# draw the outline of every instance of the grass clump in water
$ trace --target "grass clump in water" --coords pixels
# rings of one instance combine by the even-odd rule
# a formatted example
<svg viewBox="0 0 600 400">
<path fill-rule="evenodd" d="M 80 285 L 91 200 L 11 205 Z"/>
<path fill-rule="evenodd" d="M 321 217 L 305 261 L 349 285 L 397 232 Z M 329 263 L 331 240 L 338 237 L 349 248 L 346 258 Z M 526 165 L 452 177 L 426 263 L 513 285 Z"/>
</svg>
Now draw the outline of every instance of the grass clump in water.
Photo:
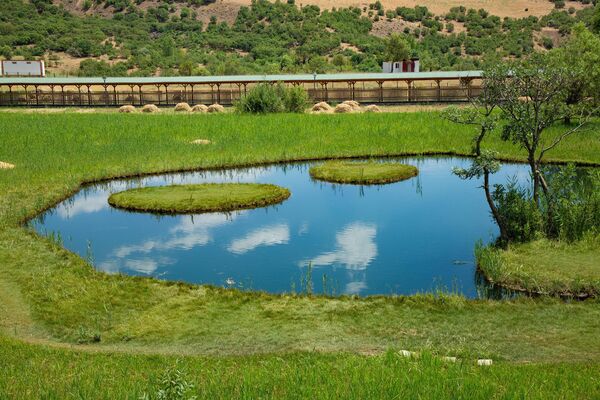
<svg viewBox="0 0 600 400">
<path fill-rule="evenodd" d="M 414 166 L 397 163 L 355 162 L 350 162 L 332 161 L 310 168 L 310 174 L 313 179 L 321 180 L 338 183 L 359 184 L 382 184 L 396 182 L 414 177 L 418 175 L 418 169 Z"/>
<path fill-rule="evenodd" d="M 600 235 L 587 234 L 581 241 L 573 243 L 543 239 L 535 240 L 527 243 L 515 245 L 506 250 L 496 249 L 492 247 L 479 247 L 475 250 L 478 266 L 491 282 L 510 289 L 532 293 L 568 297 L 600 297 Z"/>
<path fill-rule="evenodd" d="M 224 211 L 229 211 L 261 207 L 282 202 L 290 196 L 289 190 L 275 185 L 265 184 L 235 183 L 211 184 L 177 185 L 131 189 L 111 195 L 108 200 L 109 204 L 114 207 L 137 211 L 164 213 L 190 213 Z"/>
</svg>

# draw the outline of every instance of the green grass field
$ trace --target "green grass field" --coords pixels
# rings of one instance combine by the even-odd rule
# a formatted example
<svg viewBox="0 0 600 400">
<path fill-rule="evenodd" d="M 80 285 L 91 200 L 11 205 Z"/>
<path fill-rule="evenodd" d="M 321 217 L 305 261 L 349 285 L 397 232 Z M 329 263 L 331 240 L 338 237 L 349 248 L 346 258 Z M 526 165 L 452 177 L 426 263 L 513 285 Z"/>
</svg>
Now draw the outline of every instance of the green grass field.
<svg viewBox="0 0 600 400">
<path fill-rule="evenodd" d="M 165 282 L 96 272 L 83 260 L 21 226 L 22 222 L 75 192 L 84 182 L 147 173 L 204 168 L 217 168 L 293 160 L 411 154 L 470 154 L 471 130 L 443 121 L 432 112 L 396 114 L 239 116 L 86 114 L 70 113 L 46 114 L 0 113 L 0 160 L 17 165 L 13 170 L 0 170 L 0 349 L 0 378 L 0 394 L 10 398 L 37 397 L 54 398 L 125 397 L 138 398 L 145 390 L 156 390 L 158 376 L 179 357 L 200 395 L 208 398 L 221 389 L 224 397 L 276 397 L 365 398 L 370 390 L 377 397 L 435 397 L 493 398 L 538 397 L 587 398 L 600 396 L 597 373 L 600 362 L 600 304 L 597 300 L 565 303 L 555 299 L 525 299 L 502 302 L 483 300 L 473 301 L 450 295 L 385 298 L 342 298 L 279 296 Z M 588 130 L 571 138 L 548 154 L 550 160 L 600 165 L 600 121 Z M 387 349 L 405 349 L 443 356 L 458 356 L 465 362 L 450 366 L 433 361 L 388 360 Z M 489 142 L 506 160 L 524 160 L 521 149 L 492 137 Z M 490 356 L 499 364 L 486 369 L 472 367 L 473 359 Z M 194 139 L 211 139 L 211 146 L 191 145 Z"/>
</svg>

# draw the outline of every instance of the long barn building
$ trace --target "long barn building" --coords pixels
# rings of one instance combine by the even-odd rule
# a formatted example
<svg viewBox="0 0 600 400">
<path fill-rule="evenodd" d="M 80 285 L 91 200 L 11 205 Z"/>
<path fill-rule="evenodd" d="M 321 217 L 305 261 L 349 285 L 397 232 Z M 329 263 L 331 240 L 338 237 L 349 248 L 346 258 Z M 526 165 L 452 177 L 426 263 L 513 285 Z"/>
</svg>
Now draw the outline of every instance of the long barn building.
<svg viewBox="0 0 600 400">
<path fill-rule="evenodd" d="M 0 77 L 0 106 L 57 107 L 112 107 L 130 104 L 137 106 L 148 104 L 169 106 L 182 102 L 193 104 L 214 104 L 231 105 L 253 86 L 263 82 L 281 82 L 287 85 L 303 86 L 313 101 L 341 102 L 347 100 L 353 100 L 363 103 L 386 104 L 463 102 L 479 92 L 482 75 L 481 71 L 444 71 L 438 72 L 390 73 L 308 74 L 302 75 L 213 76 L 177 77 L 110 77 L 104 78 L 94 77 L 50 78 Z"/>
</svg>

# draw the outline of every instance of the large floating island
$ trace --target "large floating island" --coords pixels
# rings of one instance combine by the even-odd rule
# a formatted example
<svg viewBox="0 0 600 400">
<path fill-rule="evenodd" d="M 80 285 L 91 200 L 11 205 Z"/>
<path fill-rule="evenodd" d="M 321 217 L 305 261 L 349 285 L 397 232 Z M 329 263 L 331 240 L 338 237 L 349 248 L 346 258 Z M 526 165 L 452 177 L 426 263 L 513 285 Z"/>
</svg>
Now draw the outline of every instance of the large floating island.
<svg viewBox="0 0 600 400">
<path fill-rule="evenodd" d="M 137 188 L 113 194 L 108 199 L 109 204 L 114 207 L 134 211 L 170 214 L 181 214 L 215 212 L 224 212 L 245 209 L 257 208 L 280 203 L 289 198 L 290 194 L 289 190 L 275 185 L 250 183 L 227 183 L 221 184 L 210 183 L 206 184 L 178 185 Z"/>
</svg>

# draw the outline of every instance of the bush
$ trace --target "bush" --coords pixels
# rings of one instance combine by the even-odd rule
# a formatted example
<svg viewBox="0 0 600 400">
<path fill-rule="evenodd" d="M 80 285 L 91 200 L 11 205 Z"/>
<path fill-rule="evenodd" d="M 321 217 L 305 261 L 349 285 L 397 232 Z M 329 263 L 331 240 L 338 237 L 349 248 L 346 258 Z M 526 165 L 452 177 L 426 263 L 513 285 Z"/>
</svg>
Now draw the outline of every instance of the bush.
<svg viewBox="0 0 600 400">
<path fill-rule="evenodd" d="M 535 204 L 530 191 L 521 187 L 513 180 L 506 185 L 496 185 L 492 197 L 505 226 L 507 239 L 512 242 L 526 242 L 537 238 L 542 235 L 552 239 L 557 239 L 569 241 L 577 241 L 589 234 L 596 234 L 600 232 L 600 171 L 585 169 L 577 169 L 573 166 L 561 167 L 545 167 L 543 172 L 548 185 L 548 191 L 541 193 L 539 209 Z"/>
<path fill-rule="evenodd" d="M 286 111 L 294 113 L 304 113 L 308 106 L 309 102 L 308 94 L 304 88 L 299 86 L 295 86 L 290 88 L 286 89 L 284 102 Z"/>
<path fill-rule="evenodd" d="M 254 87 L 235 104 L 235 107 L 238 112 L 260 114 L 284 112 L 285 106 L 283 100 L 282 86 L 278 84 L 261 83 Z"/>
<path fill-rule="evenodd" d="M 238 112 L 244 113 L 263 114 L 270 113 L 289 112 L 300 113 L 304 112 L 308 104 L 308 96 L 305 90 L 301 87 L 295 87 L 287 88 L 282 84 L 261 83 L 254 87 L 235 104 L 235 107 Z"/>
<path fill-rule="evenodd" d="M 497 208 L 500 218 L 504 223 L 508 240 L 516 242 L 525 242 L 533 240 L 541 234 L 543 230 L 542 216 L 536 206 L 532 198 L 530 191 L 519 186 L 515 180 L 510 180 L 506 186 L 502 185 L 495 185 L 495 189 L 491 195 Z"/>
<path fill-rule="evenodd" d="M 600 172 L 593 170 L 577 170 L 573 165 L 560 168 L 550 167 L 553 171 L 546 171 L 549 189 L 548 195 L 543 197 L 544 209 L 548 215 L 548 219 L 545 230 L 548 237 L 571 241 L 579 240 L 588 233 L 600 232 Z"/>
</svg>

